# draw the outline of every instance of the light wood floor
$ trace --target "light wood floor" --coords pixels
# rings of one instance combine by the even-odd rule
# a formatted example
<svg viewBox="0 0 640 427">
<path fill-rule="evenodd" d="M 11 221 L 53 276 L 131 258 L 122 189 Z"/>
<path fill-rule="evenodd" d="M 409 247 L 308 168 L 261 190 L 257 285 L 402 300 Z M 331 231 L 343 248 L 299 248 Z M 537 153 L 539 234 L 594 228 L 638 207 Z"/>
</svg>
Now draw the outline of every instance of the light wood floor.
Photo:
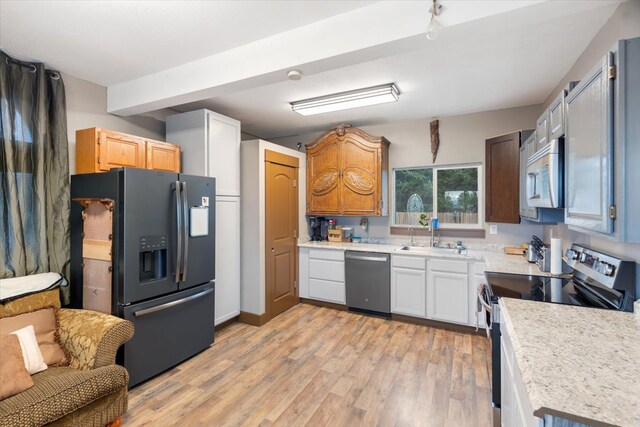
<svg viewBox="0 0 640 427">
<path fill-rule="evenodd" d="M 132 390 L 129 399 L 129 409 L 124 418 L 124 425 L 191 426 L 410 426 L 491 426 L 490 365 L 490 342 L 486 338 L 301 304 L 279 316 L 260 328 L 238 323 L 229 326 L 218 333 L 212 347 L 177 367 Z"/>
</svg>

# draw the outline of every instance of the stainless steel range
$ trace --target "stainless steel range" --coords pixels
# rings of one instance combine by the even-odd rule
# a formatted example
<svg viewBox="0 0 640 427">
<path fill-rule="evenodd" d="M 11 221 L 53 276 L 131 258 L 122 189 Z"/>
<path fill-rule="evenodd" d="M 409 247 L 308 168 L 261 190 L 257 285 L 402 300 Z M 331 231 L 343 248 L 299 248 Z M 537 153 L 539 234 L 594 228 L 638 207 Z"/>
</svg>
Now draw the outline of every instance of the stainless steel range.
<svg viewBox="0 0 640 427">
<path fill-rule="evenodd" d="M 498 302 L 501 297 L 521 299 L 550 303 L 569 304 L 585 307 L 626 311 L 633 312 L 633 304 L 636 298 L 635 289 L 636 284 L 635 261 L 626 260 L 575 244 L 566 253 L 565 265 L 570 273 L 555 277 L 522 275 L 489 272 L 485 274 L 486 282 L 479 292 L 479 300 L 484 309 L 488 333 L 492 340 L 492 402 L 494 409 L 494 425 L 500 422 L 501 386 L 500 357 L 500 312 Z"/>
</svg>

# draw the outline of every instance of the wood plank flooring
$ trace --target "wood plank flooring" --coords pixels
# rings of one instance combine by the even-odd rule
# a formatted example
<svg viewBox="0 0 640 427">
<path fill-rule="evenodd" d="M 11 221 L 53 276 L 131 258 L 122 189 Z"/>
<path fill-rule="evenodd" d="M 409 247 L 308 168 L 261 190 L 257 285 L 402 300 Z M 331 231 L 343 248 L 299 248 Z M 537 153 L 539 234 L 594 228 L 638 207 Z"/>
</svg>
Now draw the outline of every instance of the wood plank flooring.
<svg viewBox="0 0 640 427">
<path fill-rule="evenodd" d="M 177 367 L 133 389 L 129 396 L 129 409 L 124 418 L 124 425 L 239 426 L 491 426 L 490 367 L 490 342 L 486 338 L 393 321 L 303 304 L 299 304 L 260 328 L 238 323 L 232 324 L 218 333 L 213 346 Z"/>
</svg>

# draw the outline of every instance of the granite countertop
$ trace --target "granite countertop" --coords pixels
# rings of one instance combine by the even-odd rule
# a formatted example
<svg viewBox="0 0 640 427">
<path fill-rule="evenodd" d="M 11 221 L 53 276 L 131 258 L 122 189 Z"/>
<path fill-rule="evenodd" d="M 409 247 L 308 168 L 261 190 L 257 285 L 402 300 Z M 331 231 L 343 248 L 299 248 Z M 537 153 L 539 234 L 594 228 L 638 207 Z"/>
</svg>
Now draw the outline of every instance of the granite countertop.
<svg viewBox="0 0 640 427">
<path fill-rule="evenodd" d="M 484 262 L 486 266 L 485 271 L 527 275 L 550 276 L 552 274 L 541 272 L 537 265 L 528 263 L 524 256 L 506 254 L 497 247 L 482 246 L 475 248 L 469 248 L 466 255 L 457 254 L 454 249 L 416 246 L 409 251 L 402 251 L 396 250 L 403 245 L 396 243 L 353 243 L 321 241 L 323 242 L 308 241 L 299 243 L 299 247 L 346 250 L 370 252 L 388 253 L 394 255 L 432 257 L 458 259 Z"/>
<path fill-rule="evenodd" d="M 593 425 L 640 426 L 640 323 L 637 314 L 557 304 L 550 304 L 506 298 L 501 298 L 500 304 L 506 327 L 512 341 L 515 356 L 534 415 L 541 418 L 546 414 Z"/>
</svg>

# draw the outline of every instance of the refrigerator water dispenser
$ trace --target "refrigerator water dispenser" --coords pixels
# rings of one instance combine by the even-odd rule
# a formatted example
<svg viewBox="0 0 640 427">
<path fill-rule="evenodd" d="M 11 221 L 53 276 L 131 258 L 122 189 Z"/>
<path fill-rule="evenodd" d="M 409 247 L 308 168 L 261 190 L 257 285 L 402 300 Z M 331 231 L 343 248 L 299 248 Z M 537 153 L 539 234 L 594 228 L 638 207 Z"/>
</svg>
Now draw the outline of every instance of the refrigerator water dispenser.
<svg viewBox="0 0 640 427">
<path fill-rule="evenodd" d="M 159 236 L 144 236 L 140 237 L 139 270 L 139 279 L 140 283 L 161 279 L 166 277 L 166 263 L 167 261 L 166 236 L 161 235 Z"/>
</svg>

